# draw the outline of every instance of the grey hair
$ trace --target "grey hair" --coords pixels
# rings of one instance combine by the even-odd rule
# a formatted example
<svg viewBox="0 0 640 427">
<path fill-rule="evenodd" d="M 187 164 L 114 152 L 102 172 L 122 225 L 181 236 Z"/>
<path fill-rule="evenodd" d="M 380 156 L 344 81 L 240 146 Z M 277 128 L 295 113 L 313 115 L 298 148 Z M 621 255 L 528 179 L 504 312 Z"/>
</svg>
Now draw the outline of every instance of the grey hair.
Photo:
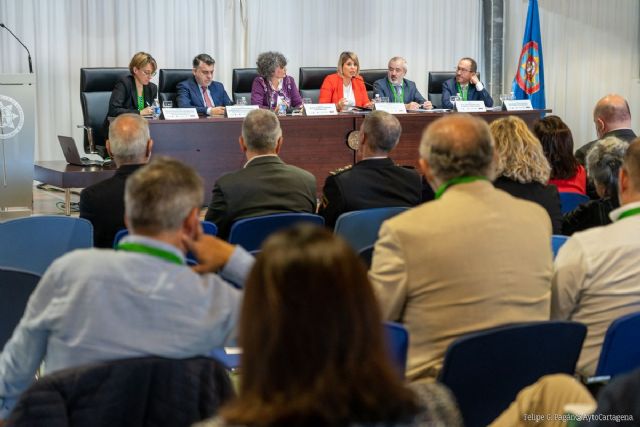
<svg viewBox="0 0 640 427">
<path fill-rule="evenodd" d="M 281 136 L 282 132 L 278 118 L 273 112 L 265 109 L 257 109 L 251 111 L 245 118 L 242 127 L 242 136 L 246 145 L 249 150 L 259 153 L 265 153 L 274 152 L 278 140 Z"/>
<path fill-rule="evenodd" d="M 401 61 L 403 70 L 406 74 L 408 70 L 407 63 L 407 62 L 405 58 L 399 56 L 395 56 L 389 60 L 388 64 L 389 66 L 392 62 Z"/>
<path fill-rule="evenodd" d="M 269 79 L 274 73 L 277 67 L 284 68 L 287 64 L 287 60 L 282 53 L 270 51 L 268 52 L 261 53 L 258 57 L 256 62 L 258 74 L 265 79 Z"/>
<path fill-rule="evenodd" d="M 484 120 L 465 114 L 456 114 L 440 118 L 433 123 L 424 131 L 420 145 L 420 154 L 423 159 L 427 160 L 435 176 L 444 182 L 454 178 L 469 176 L 484 176 L 493 181 L 494 175 L 494 142 L 488 126 Z"/>
<path fill-rule="evenodd" d="M 132 174 L 127 180 L 125 186 L 125 213 L 131 232 L 143 232 L 151 234 L 156 234 L 166 231 L 174 231 L 178 230 L 193 208 L 201 208 L 203 201 L 203 183 L 201 178 L 194 169 L 174 159 L 166 157 L 158 157 Z"/>
<path fill-rule="evenodd" d="M 623 160 L 629 144 L 615 137 L 611 136 L 600 140 L 589 150 L 586 157 L 586 162 L 588 175 L 594 182 L 606 187 L 606 195 L 611 196 L 617 194 L 618 177 L 618 173 L 623 163 Z"/>
<path fill-rule="evenodd" d="M 122 164 L 143 163 L 146 158 L 147 150 L 147 143 L 150 139 L 150 134 L 147 120 L 137 114 L 127 113 L 114 118 L 109 127 L 109 140 L 110 150 L 117 164 Z"/>
<path fill-rule="evenodd" d="M 390 152 L 397 144 L 401 134 L 402 130 L 400 123 L 396 117 L 384 111 L 377 110 L 372 112 L 366 116 L 362 126 L 362 132 L 367 135 L 368 139 L 367 141 L 371 148 L 378 151 Z"/>
</svg>

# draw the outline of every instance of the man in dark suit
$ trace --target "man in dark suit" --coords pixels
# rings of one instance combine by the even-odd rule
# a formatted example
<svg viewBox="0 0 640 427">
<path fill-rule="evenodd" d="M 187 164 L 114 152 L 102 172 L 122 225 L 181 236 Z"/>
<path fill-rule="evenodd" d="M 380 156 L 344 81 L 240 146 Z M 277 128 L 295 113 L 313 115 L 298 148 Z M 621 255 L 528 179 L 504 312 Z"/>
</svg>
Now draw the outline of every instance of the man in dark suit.
<svg viewBox="0 0 640 427">
<path fill-rule="evenodd" d="M 405 59 L 401 57 L 394 57 L 389 60 L 388 67 L 388 77 L 380 79 L 374 82 L 374 94 L 379 94 L 380 96 L 389 98 L 390 102 L 401 102 L 405 103 L 407 110 L 415 110 L 421 107 L 428 109 L 433 108 L 430 101 L 427 101 L 418 91 L 414 82 L 404 78 L 407 71 L 407 63 Z"/>
<path fill-rule="evenodd" d="M 422 185 L 420 175 L 412 168 L 395 165 L 389 157 L 389 153 L 398 143 L 401 132 L 401 126 L 397 118 L 390 114 L 382 111 L 375 111 L 367 115 L 361 127 L 359 152 L 363 159 L 352 167 L 350 166 L 331 173 L 325 182 L 322 202 L 319 213 L 325 218 L 325 224 L 332 227 L 341 214 L 349 211 L 372 208 L 402 206 L 411 207 L 417 205 L 421 202 Z"/>
<path fill-rule="evenodd" d="M 124 219 L 124 196 L 125 182 L 130 175 L 149 160 L 153 143 L 149 133 L 148 122 L 139 115 L 127 113 L 119 116 L 113 120 L 109 128 L 109 138 L 106 143 L 106 148 L 118 167 L 114 176 L 84 189 L 81 193 L 79 202 L 80 212 L 80 217 L 88 220 L 92 223 L 94 230 L 94 247 L 110 248 L 113 244 L 114 237 L 118 230 L 125 228 Z"/>
<path fill-rule="evenodd" d="M 452 109 L 453 105 L 450 100 L 450 97 L 459 94 L 460 100 L 465 101 L 478 100 L 482 100 L 486 107 L 493 107 L 493 100 L 491 96 L 479 79 L 477 75 L 477 64 L 475 60 L 471 58 L 465 57 L 460 60 L 457 66 L 455 78 L 450 79 L 444 82 L 442 86 L 442 100 L 443 108 Z"/>
<path fill-rule="evenodd" d="M 232 102 L 226 92 L 222 83 L 213 81 L 215 61 L 209 54 L 200 54 L 193 59 L 193 77 L 178 83 L 177 88 L 177 101 L 178 107 L 183 108 L 195 107 L 199 115 L 219 115 L 224 114 L 224 106 L 231 105 Z"/>
<path fill-rule="evenodd" d="M 246 117 L 243 123 L 239 144 L 247 159 L 244 168 L 220 177 L 215 184 L 205 219 L 214 222 L 218 227 L 218 237 L 227 238 L 233 222 L 242 218 L 288 212 L 299 212 L 314 213 L 316 208 L 316 180 L 312 174 L 295 166 L 285 164 L 278 155 L 283 142 L 282 133 L 278 119 L 272 111 L 260 109 L 251 111 Z"/>
<path fill-rule="evenodd" d="M 603 139 L 609 136 L 614 136 L 624 141 L 629 142 L 637 136 L 631 128 L 631 116 L 629 106 L 626 100 L 621 96 L 614 94 L 610 94 L 599 100 L 594 109 L 593 117 L 598 139 L 587 143 L 576 151 L 575 156 L 582 165 L 585 165 L 586 156 L 588 152 L 598 140 Z"/>
</svg>

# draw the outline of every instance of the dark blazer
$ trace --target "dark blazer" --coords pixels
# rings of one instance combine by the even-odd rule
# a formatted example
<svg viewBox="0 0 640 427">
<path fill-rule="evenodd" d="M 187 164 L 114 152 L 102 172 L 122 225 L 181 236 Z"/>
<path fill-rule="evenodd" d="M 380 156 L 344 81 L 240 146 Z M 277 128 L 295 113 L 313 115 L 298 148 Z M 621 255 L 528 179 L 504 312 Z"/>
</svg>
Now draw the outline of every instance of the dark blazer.
<svg viewBox="0 0 640 427">
<path fill-rule="evenodd" d="M 108 117 L 115 117 L 125 113 L 130 113 L 139 114 L 135 82 L 133 76 L 129 75 L 123 77 L 117 81 L 115 86 L 112 92 L 111 97 L 109 102 Z M 145 107 L 153 105 L 154 100 L 158 97 L 158 88 L 154 83 L 150 83 L 143 87 L 143 94 L 145 103 Z M 108 128 L 108 121 L 106 125 Z"/>
<path fill-rule="evenodd" d="M 422 105 L 426 100 L 419 92 L 414 82 L 403 78 L 403 101 L 406 105 L 411 102 L 416 102 Z M 389 97 L 390 102 L 394 102 L 393 92 L 388 78 L 381 78 L 383 79 L 375 80 L 373 88 L 374 94 L 378 93 L 382 97 Z"/>
<path fill-rule="evenodd" d="M 325 218 L 325 225 L 333 227 L 338 217 L 343 213 L 356 210 L 384 207 L 393 207 L 397 206 L 408 207 L 416 206 L 421 202 L 422 184 L 420 176 L 414 169 L 395 165 L 389 157 L 381 159 L 368 159 L 360 161 L 353 166 L 336 171 L 327 177 L 324 185 L 322 202 L 319 213 Z"/>
<path fill-rule="evenodd" d="M 589 228 L 610 224 L 611 220 L 609 216 L 610 212 L 619 207 L 619 203 L 617 197 L 607 197 L 595 200 L 591 200 L 578 206 L 573 210 L 564 214 L 562 222 L 562 234 L 567 235 L 571 235 L 576 232 L 585 230 Z"/>
<path fill-rule="evenodd" d="M 443 108 L 451 109 L 453 106 L 450 101 L 450 96 L 455 96 L 458 92 L 455 77 L 444 82 L 442 86 L 442 102 Z M 467 100 L 483 100 L 486 107 L 493 107 L 493 100 L 489 93 L 485 87 L 482 91 L 478 92 L 473 84 L 469 83 L 467 95 Z"/>
<path fill-rule="evenodd" d="M 94 247 L 112 248 L 114 237 L 118 230 L 125 228 L 124 219 L 124 193 L 125 183 L 128 177 L 142 165 L 124 165 L 118 168 L 114 176 L 88 187 L 81 191 L 79 204 L 80 212 L 80 217 L 88 220 L 92 223 L 94 232 Z"/>
<path fill-rule="evenodd" d="M 80 426 L 106 427 L 117 426 L 189 426 L 193 423 L 210 417 L 216 413 L 219 407 L 233 396 L 233 389 L 225 368 L 215 360 L 204 357 L 185 359 L 168 359 L 157 357 L 146 357 L 93 364 L 59 371 L 43 377 L 23 393 L 7 422 L 7 426 L 22 427 L 57 427 Z"/>
<path fill-rule="evenodd" d="M 595 414 L 610 415 L 613 417 L 608 420 L 603 419 L 580 423 L 580 427 L 606 427 L 629 426 L 637 426 L 640 418 L 640 369 L 636 369 L 623 375 L 617 376 L 606 386 L 598 392 L 598 402 Z M 620 415 L 624 415 L 628 417 L 627 421 L 617 422 L 615 417 L 619 417 Z"/>
<path fill-rule="evenodd" d="M 316 209 L 316 178 L 310 173 L 297 167 L 286 164 L 276 155 L 253 158 L 243 169 L 224 175 L 217 180 L 212 191 L 212 198 L 206 214 L 205 219 L 215 223 L 218 228 L 218 236 L 227 239 L 233 222 L 239 219 L 270 214 L 288 212 L 299 212 L 314 213 Z"/>
<path fill-rule="evenodd" d="M 633 130 L 629 129 L 618 129 L 607 133 L 601 138 L 605 138 L 610 136 L 614 136 L 624 141 L 630 142 L 637 137 Z M 575 156 L 582 165 L 586 167 L 586 156 L 588 152 L 599 139 L 589 142 L 580 148 L 575 152 Z"/>
<path fill-rule="evenodd" d="M 515 197 L 531 201 L 537 203 L 547 210 L 552 224 L 553 234 L 561 234 L 562 230 L 562 215 L 559 195 L 557 189 L 554 185 L 543 185 L 537 182 L 523 184 L 509 178 L 502 176 L 494 180 L 494 186 L 510 194 Z"/>
<path fill-rule="evenodd" d="M 202 96 L 202 92 L 194 76 L 181 82 L 176 86 L 177 92 L 177 104 L 179 108 L 184 108 L 195 107 L 199 115 L 207 115 L 207 107 L 206 107 Z M 214 81 L 212 81 L 208 88 L 212 101 L 215 106 L 224 106 L 231 105 L 232 101 L 227 94 L 222 83 Z"/>
</svg>

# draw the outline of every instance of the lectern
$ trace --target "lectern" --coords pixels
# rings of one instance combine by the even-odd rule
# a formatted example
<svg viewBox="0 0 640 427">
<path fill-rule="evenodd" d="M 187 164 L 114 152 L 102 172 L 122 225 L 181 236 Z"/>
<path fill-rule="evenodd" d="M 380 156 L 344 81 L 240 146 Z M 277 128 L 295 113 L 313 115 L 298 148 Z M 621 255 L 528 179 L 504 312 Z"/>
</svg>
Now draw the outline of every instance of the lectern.
<svg viewBox="0 0 640 427">
<path fill-rule="evenodd" d="M 35 93 L 36 81 L 35 74 L 0 74 L 0 220 L 18 216 L 29 216 L 33 207 L 33 189 L 35 130 Z"/>
</svg>

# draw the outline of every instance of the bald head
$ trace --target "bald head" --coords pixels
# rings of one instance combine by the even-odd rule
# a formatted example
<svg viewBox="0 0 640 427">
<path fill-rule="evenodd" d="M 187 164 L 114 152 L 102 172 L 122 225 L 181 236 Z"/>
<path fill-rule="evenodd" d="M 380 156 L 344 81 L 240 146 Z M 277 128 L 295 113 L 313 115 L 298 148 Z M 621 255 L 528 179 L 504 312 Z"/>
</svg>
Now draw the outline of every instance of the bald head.
<svg viewBox="0 0 640 427">
<path fill-rule="evenodd" d="M 454 178 L 466 176 L 483 176 L 493 180 L 494 170 L 493 158 L 494 154 L 494 143 L 488 126 L 485 121 L 469 115 L 461 114 L 454 114 L 437 120 L 427 128 L 423 135 L 420 146 L 420 154 L 423 160 L 427 162 L 438 184 Z"/>
<path fill-rule="evenodd" d="M 141 164 L 147 162 L 150 154 L 151 146 L 151 142 L 148 124 L 147 120 L 137 114 L 131 114 L 127 113 L 116 117 L 111 123 L 109 127 L 109 138 L 107 142 L 107 147 L 111 155 L 115 160 L 118 166 L 126 164 Z"/>
<path fill-rule="evenodd" d="M 630 183 L 630 191 L 640 198 L 640 138 L 637 138 L 631 142 L 628 147 L 624 157 L 622 167 L 628 176 Z"/>
<path fill-rule="evenodd" d="M 594 109 L 594 120 L 599 138 L 608 132 L 618 129 L 627 129 L 631 128 L 631 117 L 629 105 L 625 99 L 619 95 L 615 94 L 609 94 L 598 101 Z"/>
</svg>

